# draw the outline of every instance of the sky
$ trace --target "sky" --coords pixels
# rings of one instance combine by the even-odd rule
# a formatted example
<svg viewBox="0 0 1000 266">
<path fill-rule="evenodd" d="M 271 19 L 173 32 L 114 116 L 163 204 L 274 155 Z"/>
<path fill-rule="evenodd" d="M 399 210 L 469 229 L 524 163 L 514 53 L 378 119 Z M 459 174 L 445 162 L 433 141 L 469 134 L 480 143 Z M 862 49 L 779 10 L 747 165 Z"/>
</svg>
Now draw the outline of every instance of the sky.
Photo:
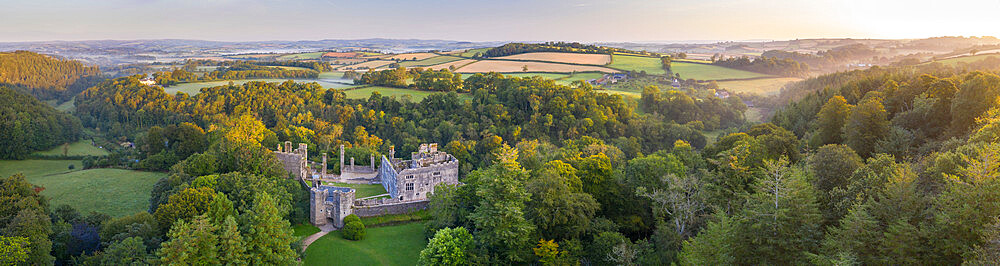
<svg viewBox="0 0 1000 266">
<path fill-rule="evenodd" d="M 326 0 L 112 0 L 87 1 L 77 0 L 0 0 L 0 42 L 67 40 L 189 39 L 231 41 L 352 39 L 370 38 L 429 39 L 468 41 L 525 41 L 648 42 L 711 40 L 780 40 L 810 38 L 921 38 L 939 36 L 1000 36 L 1000 0 L 669 0 L 491 0 L 364 0 L 360 1 Z"/>
</svg>

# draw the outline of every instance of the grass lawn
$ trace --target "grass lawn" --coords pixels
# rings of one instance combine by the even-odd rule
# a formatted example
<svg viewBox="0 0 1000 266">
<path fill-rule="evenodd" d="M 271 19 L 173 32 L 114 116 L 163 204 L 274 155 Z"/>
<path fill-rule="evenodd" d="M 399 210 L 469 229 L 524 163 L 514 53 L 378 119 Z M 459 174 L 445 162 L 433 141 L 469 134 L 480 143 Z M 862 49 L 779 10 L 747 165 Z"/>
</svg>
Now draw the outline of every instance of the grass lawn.
<svg viewBox="0 0 1000 266">
<path fill-rule="evenodd" d="M 359 184 L 337 183 L 329 182 L 324 184 L 333 186 L 355 188 L 355 198 L 362 198 L 366 197 L 379 195 L 388 193 L 381 184 Z"/>
<path fill-rule="evenodd" d="M 723 81 L 718 82 L 719 87 L 735 92 L 752 93 L 766 96 L 777 95 L 782 87 L 789 83 L 803 80 L 800 78 L 788 78 L 784 77 L 782 78 L 771 78 L 747 80 Z"/>
<path fill-rule="evenodd" d="M 379 92 L 384 97 L 390 97 L 394 96 L 398 99 L 400 99 L 405 95 L 411 96 L 413 101 L 417 102 L 421 101 L 428 96 L 434 93 L 442 93 L 444 92 L 427 91 L 399 88 L 372 86 L 364 87 L 354 89 L 344 90 L 348 99 L 366 99 L 371 96 L 371 92 Z M 460 98 L 467 99 L 469 98 L 468 94 L 459 94 Z"/>
<path fill-rule="evenodd" d="M 320 232 L 320 229 L 317 227 L 307 223 L 304 224 L 292 225 L 293 232 L 294 230 L 293 236 L 298 239 L 301 239 L 313 234 Z"/>
<path fill-rule="evenodd" d="M 409 223 L 401 225 L 385 227 L 368 228 L 366 237 L 362 240 L 356 241 L 345 240 L 338 231 L 326 235 L 311 244 L 305 252 L 304 265 L 415 265 L 418 259 L 420 251 L 425 248 L 427 243 L 423 234 L 424 223 Z"/>
<path fill-rule="evenodd" d="M 644 71 L 649 74 L 661 75 L 667 73 L 662 67 L 661 60 L 658 58 L 624 55 L 616 54 L 612 56 L 612 61 L 608 66 L 608 67 L 622 70 L 639 72 Z"/>
<path fill-rule="evenodd" d="M 675 73 L 679 73 L 681 78 L 686 79 L 709 80 L 734 79 L 742 79 L 764 77 L 769 75 L 735 69 L 712 65 L 694 63 L 680 62 L 675 62 L 671 64 L 671 68 Z"/>
<path fill-rule="evenodd" d="M 453 56 L 437 56 L 421 60 L 413 61 L 403 61 L 399 63 L 400 66 L 409 68 L 416 67 L 423 67 L 436 65 L 451 62 L 462 60 L 464 58 Z"/>
<path fill-rule="evenodd" d="M 492 48 L 478 48 L 476 49 L 470 49 L 466 51 L 461 53 L 460 56 L 465 57 L 472 57 L 476 55 L 478 53 L 484 52 Z"/>
<path fill-rule="evenodd" d="M 83 214 L 93 211 L 109 214 L 114 217 L 119 217 L 147 210 L 149 205 L 150 192 L 153 186 L 160 178 L 165 177 L 166 173 L 146 172 L 117 169 L 68 170 L 68 166 L 72 164 L 78 169 L 83 168 L 79 160 L 23 160 L 21 161 L 0 161 L 0 176 L 6 177 L 18 172 L 22 172 L 28 182 L 46 188 L 40 193 L 50 199 L 50 206 L 56 206 L 66 204 L 75 208 Z"/>
<path fill-rule="evenodd" d="M 67 155 L 70 156 L 85 156 L 89 155 L 96 156 L 101 156 L 109 154 L 106 150 L 97 147 L 92 145 L 90 140 L 81 140 L 70 144 Z M 59 145 L 49 150 L 35 152 L 34 154 L 38 155 L 51 156 L 63 156 L 63 145 Z"/>
<path fill-rule="evenodd" d="M 184 92 L 192 96 L 200 93 L 201 88 L 213 87 L 227 85 L 231 82 L 235 84 L 243 84 L 252 81 L 276 82 L 280 83 L 289 80 L 293 80 L 297 82 L 316 82 L 326 88 L 345 88 L 355 86 L 346 84 L 316 79 L 246 79 L 242 80 L 227 80 L 203 82 L 183 83 L 163 88 L 165 92 L 172 95 L 178 92 Z"/>
</svg>

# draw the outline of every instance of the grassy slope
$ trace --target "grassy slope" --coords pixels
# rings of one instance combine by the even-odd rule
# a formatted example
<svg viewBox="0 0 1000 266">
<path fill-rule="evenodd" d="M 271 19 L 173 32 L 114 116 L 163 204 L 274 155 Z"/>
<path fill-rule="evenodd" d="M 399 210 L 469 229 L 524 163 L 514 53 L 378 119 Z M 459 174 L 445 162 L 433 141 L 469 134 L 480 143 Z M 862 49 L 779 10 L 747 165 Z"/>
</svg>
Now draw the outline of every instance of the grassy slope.
<svg viewBox="0 0 1000 266">
<path fill-rule="evenodd" d="M 414 265 L 419 257 L 419 252 L 425 247 L 427 242 L 424 238 L 423 231 L 424 223 L 411 223 L 402 225 L 385 227 L 368 228 L 366 238 L 359 241 L 344 240 L 339 232 L 333 232 L 319 239 L 308 247 L 304 261 L 304 265 Z"/>
<path fill-rule="evenodd" d="M 728 81 L 722 81 L 718 82 L 719 87 L 736 92 L 753 93 L 767 96 L 770 95 L 777 95 L 782 87 L 789 83 L 802 80 L 801 78 L 765 78 L 763 79 L 742 80 Z"/>
<path fill-rule="evenodd" d="M 94 211 L 105 213 L 115 217 L 128 215 L 147 210 L 149 202 L 150 192 L 154 184 L 161 178 L 167 175 L 163 173 L 145 172 L 116 169 L 99 169 L 77 170 L 83 167 L 79 160 L 23 160 L 21 161 L 0 161 L 0 176 L 6 177 L 18 172 L 23 173 L 28 182 L 46 188 L 41 194 L 49 198 L 51 207 L 66 204 L 75 208 L 84 214 Z M 68 170 L 70 164 L 75 165 L 75 170 Z"/>
<path fill-rule="evenodd" d="M 90 140 L 81 140 L 70 144 L 69 149 L 67 155 L 70 156 L 87 156 L 85 155 L 100 156 L 106 155 L 109 153 L 105 150 L 92 145 L 91 144 Z M 57 156 L 63 156 L 63 147 L 64 146 L 60 145 L 48 150 L 44 151 L 35 152 L 36 155 Z"/>
<path fill-rule="evenodd" d="M 464 52 L 460 54 L 460 56 L 465 57 L 471 57 L 475 56 L 476 53 L 484 52 L 492 48 L 478 48 L 476 49 L 471 49 Z"/>
<path fill-rule="evenodd" d="M 557 82 L 558 84 L 567 85 L 575 81 L 583 80 L 584 81 L 592 79 L 598 79 L 604 76 L 604 73 L 577 73 L 561 79 L 558 79 Z"/>
<path fill-rule="evenodd" d="M 965 56 L 947 59 L 935 61 L 933 62 L 939 62 L 946 65 L 950 65 L 954 66 L 960 63 L 969 63 L 982 60 L 992 56 L 992 57 L 996 57 L 1000 58 L 1000 54 L 994 54 L 985 54 L 970 56 Z"/>
<path fill-rule="evenodd" d="M 390 97 L 394 96 L 398 99 L 402 98 L 405 95 L 409 95 L 414 102 L 418 102 L 421 101 L 428 96 L 434 93 L 443 93 L 445 92 L 427 91 L 410 89 L 375 86 L 369 86 L 353 89 L 346 90 L 344 91 L 348 99 L 366 99 L 370 97 L 371 93 L 377 91 L 384 97 Z M 471 97 L 467 94 L 459 94 L 459 98 L 464 99 L 470 99 Z"/>
<path fill-rule="evenodd" d="M 622 70 L 635 71 L 642 72 L 640 71 L 645 71 L 649 74 L 654 74 L 658 75 L 667 73 L 662 67 L 661 60 L 658 58 L 634 56 L 616 54 L 612 56 L 612 62 L 607 66 L 609 67 Z"/>
<path fill-rule="evenodd" d="M 280 56 L 276 59 L 281 60 L 292 60 L 313 59 L 318 59 L 324 53 L 322 52 L 309 52 L 311 53 L 306 53 L 292 54 Z"/>
<path fill-rule="evenodd" d="M 388 193 L 381 184 L 358 184 L 336 183 L 327 183 L 325 184 L 340 187 L 347 187 L 355 189 L 355 198 L 360 198 L 378 195 L 384 194 Z"/>
<path fill-rule="evenodd" d="M 506 76 L 513 77 L 528 78 L 538 76 L 549 79 L 559 79 L 568 77 L 569 75 L 565 74 L 551 73 L 533 73 L 530 72 L 526 73 L 517 73 L 503 74 Z M 464 75 L 467 76 L 473 76 L 471 75 Z"/>
<path fill-rule="evenodd" d="M 764 77 L 768 76 L 768 75 L 741 70 L 712 65 L 682 62 L 675 62 L 670 65 L 673 71 L 680 74 L 681 78 L 686 79 L 709 80 L 736 79 L 742 79 Z"/>
<path fill-rule="evenodd" d="M 308 224 L 302 224 L 294 225 L 292 226 L 293 232 L 293 236 L 298 239 L 301 239 L 307 236 L 320 232 L 320 229 L 315 226 L 312 225 L 307 223 Z"/>
<path fill-rule="evenodd" d="M 414 67 L 423 67 L 436 65 L 451 62 L 462 60 L 464 58 L 452 56 L 437 56 L 422 60 L 412 61 L 407 61 L 399 62 L 400 66 L 409 68 Z"/>
</svg>

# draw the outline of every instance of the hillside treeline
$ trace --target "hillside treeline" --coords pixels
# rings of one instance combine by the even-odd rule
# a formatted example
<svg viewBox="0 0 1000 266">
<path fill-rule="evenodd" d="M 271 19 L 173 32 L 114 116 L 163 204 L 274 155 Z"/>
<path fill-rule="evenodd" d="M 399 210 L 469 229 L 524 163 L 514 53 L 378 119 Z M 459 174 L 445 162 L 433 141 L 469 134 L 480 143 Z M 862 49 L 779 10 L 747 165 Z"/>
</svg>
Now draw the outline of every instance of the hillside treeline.
<svg viewBox="0 0 1000 266">
<path fill-rule="evenodd" d="M 76 141 L 80 136 L 82 128 L 79 120 L 67 113 L 61 112 L 31 96 L 0 85 L 0 148 L 0 159 L 23 159 L 35 151 L 50 149 L 60 144 Z"/>
<path fill-rule="evenodd" d="M 298 67 L 311 69 L 320 72 L 331 71 L 332 67 L 328 64 L 317 62 L 289 61 L 256 61 L 234 60 L 225 61 L 211 60 L 196 60 L 190 59 L 185 61 L 182 69 L 193 72 L 196 71 L 198 66 L 232 66 L 245 65 L 268 66 L 277 66 Z"/>
<path fill-rule="evenodd" d="M 534 52 L 552 52 L 583 53 L 612 54 L 616 52 L 623 53 L 646 55 L 652 56 L 656 54 L 645 52 L 638 52 L 624 49 L 593 45 L 582 44 L 574 42 L 573 43 L 559 42 L 546 42 L 544 43 L 508 43 L 498 47 L 490 48 L 477 57 L 497 57 Z"/>
<path fill-rule="evenodd" d="M 14 52 L 0 52 L 0 84 L 5 84 L 9 87 L 29 94 L 43 100 L 56 99 L 63 101 L 70 99 L 74 95 L 95 84 L 101 79 L 100 72 L 97 67 L 86 66 L 79 62 L 70 60 L 63 60 L 27 51 L 18 51 Z"/>
<path fill-rule="evenodd" d="M 879 55 L 877 51 L 863 44 L 853 44 L 833 48 L 825 51 L 821 51 L 816 54 L 801 53 L 792 51 L 774 50 L 765 51 L 761 56 L 784 60 L 793 60 L 804 64 L 816 71 L 833 71 L 841 69 L 847 69 L 846 65 L 850 63 L 876 63 L 873 58 Z"/>
<path fill-rule="evenodd" d="M 180 83 L 202 81 L 227 80 L 232 80 L 256 78 L 317 78 L 320 72 L 304 69 L 284 69 L 279 67 L 269 66 L 263 66 L 249 63 L 241 64 L 228 64 L 210 72 L 205 73 L 200 77 L 184 68 L 179 68 L 169 72 L 165 71 L 153 73 L 153 78 L 159 85 L 168 86 Z"/>
<path fill-rule="evenodd" d="M 771 57 L 760 57 L 752 59 L 746 56 L 734 57 L 716 60 L 711 63 L 720 66 L 744 70 L 754 72 L 782 76 L 803 76 L 808 75 L 809 69 L 809 65 L 790 59 L 782 59 Z"/>
</svg>

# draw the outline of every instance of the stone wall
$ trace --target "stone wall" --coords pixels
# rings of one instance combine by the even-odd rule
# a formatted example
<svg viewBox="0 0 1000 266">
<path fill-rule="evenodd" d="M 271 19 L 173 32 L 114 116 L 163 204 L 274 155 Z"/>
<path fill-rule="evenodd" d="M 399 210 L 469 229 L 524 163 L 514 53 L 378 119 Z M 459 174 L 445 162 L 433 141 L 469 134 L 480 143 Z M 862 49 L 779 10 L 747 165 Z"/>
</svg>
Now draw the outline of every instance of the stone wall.
<svg viewBox="0 0 1000 266">
<path fill-rule="evenodd" d="M 355 214 L 361 217 L 370 217 L 391 214 L 402 214 L 411 213 L 420 210 L 428 209 L 429 201 L 415 201 L 413 202 L 408 202 L 368 207 L 354 206 L 353 210 Z"/>
</svg>

